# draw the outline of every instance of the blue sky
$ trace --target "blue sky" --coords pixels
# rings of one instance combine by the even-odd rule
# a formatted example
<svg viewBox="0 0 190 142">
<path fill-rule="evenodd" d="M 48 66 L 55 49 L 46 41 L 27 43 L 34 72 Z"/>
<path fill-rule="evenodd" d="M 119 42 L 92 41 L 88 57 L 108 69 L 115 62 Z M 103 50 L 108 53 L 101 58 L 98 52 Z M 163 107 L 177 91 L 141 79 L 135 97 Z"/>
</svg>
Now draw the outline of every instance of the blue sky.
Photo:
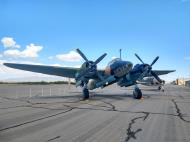
<svg viewBox="0 0 190 142">
<path fill-rule="evenodd" d="M 52 0 L 5 0 L 0 0 L 0 15 L 1 19 L 0 30 L 0 59 L 2 62 L 7 61 L 37 63 L 52 65 L 57 64 L 64 66 L 79 66 L 84 60 L 78 59 L 77 55 L 72 52 L 69 56 L 73 56 L 77 59 L 69 61 L 67 54 L 79 47 L 86 55 L 90 59 L 94 60 L 105 52 L 109 55 L 98 65 L 101 67 L 105 66 L 114 56 L 119 56 L 119 48 L 123 49 L 122 55 L 123 59 L 132 61 L 134 65 L 139 62 L 133 54 L 137 52 L 145 62 L 150 63 L 158 54 L 160 58 L 154 66 L 153 69 L 174 69 L 178 71 L 164 77 L 165 79 L 170 80 L 180 77 L 190 77 L 190 0 L 159 0 L 155 1 L 151 0 Z M 5 78 L 15 75 L 12 71 L 8 74 L 0 72 L 0 76 Z M 4 37 L 4 43 L 2 41 Z"/>
</svg>

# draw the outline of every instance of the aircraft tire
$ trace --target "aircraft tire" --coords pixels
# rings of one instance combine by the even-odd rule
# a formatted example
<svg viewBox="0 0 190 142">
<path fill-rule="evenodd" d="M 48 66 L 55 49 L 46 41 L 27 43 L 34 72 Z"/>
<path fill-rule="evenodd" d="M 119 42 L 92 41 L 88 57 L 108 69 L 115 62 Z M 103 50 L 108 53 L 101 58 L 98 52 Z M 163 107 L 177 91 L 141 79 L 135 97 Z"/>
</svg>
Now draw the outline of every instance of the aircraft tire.
<svg viewBox="0 0 190 142">
<path fill-rule="evenodd" d="M 158 90 L 161 90 L 161 86 L 160 87 L 159 85 Z"/>
<path fill-rule="evenodd" d="M 83 91 L 83 98 L 84 100 L 89 99 L 89 90 L 86 88 L 84 88 Z"/>
<path fill-rule="evenodd" d="M 133 97 L 136 99 L 141 99 L 142 97 L 142 93 L 140 89 L 138 88 L 136 88 L 133 92 Z"/>
</svg>

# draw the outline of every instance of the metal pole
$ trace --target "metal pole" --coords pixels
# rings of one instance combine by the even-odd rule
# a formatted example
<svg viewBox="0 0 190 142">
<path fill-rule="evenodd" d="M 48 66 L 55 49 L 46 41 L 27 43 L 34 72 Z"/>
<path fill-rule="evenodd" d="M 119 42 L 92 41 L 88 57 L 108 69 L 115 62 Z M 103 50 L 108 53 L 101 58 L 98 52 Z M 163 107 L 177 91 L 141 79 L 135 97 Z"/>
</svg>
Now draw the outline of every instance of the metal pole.
<svg viewBox="0 0 190 142">
<path fill-rule="evenodd" d="M 18 90 L 16 88 L 16 100 L 18 97 Z"/>
<path fill-rule="evenodd" d="M 71 84 L 71 79 L 69 78 L 68 77 L 68 81 L 69 89 Z"/>
<path fill-rule="evenodd" d="M 50 87 L 50 97 L 52 94 L 51 88 Z"/>
<path fill-rule="evenodd" d="M 31 92 L 31 87 L 30 90 L 30 99 L 32 97 Z"/>
<path fill-rule="evenodd" d="M 59 95 L 61 95 L 61 88 L 59 88 Z"/>
<path fill-rule="evenodd" d="M 42 87 L 42 95 L 43 97 L 43 92 L 44 92 Z"/>
<path fill-rule="evenodd" d="M 121 53 L 122 49 L 119 50 L 120 54 L 120 60 L 121 58 Z"/>
</svg>

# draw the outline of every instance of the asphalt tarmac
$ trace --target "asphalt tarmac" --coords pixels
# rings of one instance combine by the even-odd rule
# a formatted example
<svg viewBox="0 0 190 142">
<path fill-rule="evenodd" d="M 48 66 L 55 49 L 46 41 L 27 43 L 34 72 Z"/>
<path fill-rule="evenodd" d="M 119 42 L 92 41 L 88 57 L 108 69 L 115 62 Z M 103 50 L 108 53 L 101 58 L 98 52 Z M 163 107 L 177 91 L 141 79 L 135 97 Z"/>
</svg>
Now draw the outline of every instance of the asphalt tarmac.
<svg viewBox="0 0 190 142">
<path fill-rule="evenodd" d="M 74 86 L 62 85 L 0 85 L 0 142 L 190 142 L 190 88 L 178 86 L 168 85 L 165 86 L 165 92 L 160 92 L 154 87 L 141 87 L 143 93 L 144 95 L 142 100 L 133 100 L 132 93 L 133 88 L 121 88 L 114 85 L 103 89 L 99 89 L 92 91 L 90 99 L 85 101 L 81 100 L 81 93 L 79 88 L 76 89 Z"/>
</svg>

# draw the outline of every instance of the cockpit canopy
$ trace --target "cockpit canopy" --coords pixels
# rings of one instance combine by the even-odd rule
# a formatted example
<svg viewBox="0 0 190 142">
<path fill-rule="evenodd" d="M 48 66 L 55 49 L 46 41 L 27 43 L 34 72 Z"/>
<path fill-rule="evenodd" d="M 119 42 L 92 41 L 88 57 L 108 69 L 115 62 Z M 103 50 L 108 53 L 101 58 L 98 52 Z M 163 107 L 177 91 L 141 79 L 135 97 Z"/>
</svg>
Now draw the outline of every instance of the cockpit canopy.
<svg viewBox="0 0 190 142">
<path fill-rule="evenodd" d="M 108 63 L 107 67 L 108 65 L 109 67 L 113 64 L 118 61 L 122 61 L 121 60 L 120 58 L 116 58 L 112 60 Z"/>
</svg>

